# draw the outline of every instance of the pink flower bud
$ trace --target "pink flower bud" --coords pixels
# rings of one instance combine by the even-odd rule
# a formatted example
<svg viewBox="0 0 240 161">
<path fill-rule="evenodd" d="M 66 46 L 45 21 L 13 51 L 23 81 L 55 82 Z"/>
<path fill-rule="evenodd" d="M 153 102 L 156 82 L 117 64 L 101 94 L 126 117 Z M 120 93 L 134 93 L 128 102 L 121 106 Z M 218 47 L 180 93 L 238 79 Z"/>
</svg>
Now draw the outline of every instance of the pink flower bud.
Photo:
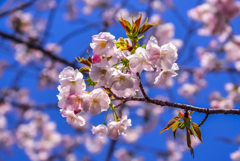
<svg viewBox="0 0 240 161">
<path fill-rule="evenodd" d="M 101 59 L 102 61 L 101 57 L 95 54 L 95 55 L 92 56 L 92 62 L 93 64 L 100 63 L 101 63 Z"/>
</svg>

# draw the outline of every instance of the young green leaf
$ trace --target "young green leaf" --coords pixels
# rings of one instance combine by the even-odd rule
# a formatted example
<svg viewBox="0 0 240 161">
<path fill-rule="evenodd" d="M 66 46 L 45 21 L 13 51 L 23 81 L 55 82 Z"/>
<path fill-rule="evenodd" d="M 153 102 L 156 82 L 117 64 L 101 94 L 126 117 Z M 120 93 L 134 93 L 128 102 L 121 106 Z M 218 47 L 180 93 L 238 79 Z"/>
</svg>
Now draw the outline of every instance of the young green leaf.
<svg viewBox="0 0 240 161">
<path fill-rule="evenodd" d="M 192 147 L 191 146 L 191 139 L 190 134 L 188 130 L 186 130 L 187 138 L 187 146 L 189 147 L 191 154 L 193 157 L 194 159 L 194 151 Z"/>
<path fill-rule="evenodd" d="M 186 128 L 190 128 L 191 119 L 189 118 L 184 117 L 184 123 Z"/>
<path fill-rule="evenodd" d="M 173 133 L 175 140 L 176 138 L 176 134 L 177 128 Z"/>
<path fill-rule="evenodd" d="M 184 120 L 179 126 L 179 128 L 184 129 L 185 128 L 184 124 Z"/>
<path fill-rule="evenodd" d="M 180 121 L 176 121 L 173 125 L 172 127 L 172 131 L 175 132 L 177 129 Z"/>
<path fill-rule="evenodd" d="M 171 119 L 163 130 L 162 130 L 158 133 L 160 134 L 164 131 L 169 129 L 173 126 L 176 121 L 180 121 L 182 119 L 178 117 L 175 117 Z"/>
<path fill-rule="evenodd" d="M 79 69 L 79 72 L 89 72 L 90 70 L 90 68 L 88 67 L 83 67 Z"/>
<path fill-rule="evenodd" d="M 196 123 L 191 123 L 193 133 L 196 135 L 199 140 L 203 143 L 202 138 L 201 131 L 199 127 Z"/>
</svg>

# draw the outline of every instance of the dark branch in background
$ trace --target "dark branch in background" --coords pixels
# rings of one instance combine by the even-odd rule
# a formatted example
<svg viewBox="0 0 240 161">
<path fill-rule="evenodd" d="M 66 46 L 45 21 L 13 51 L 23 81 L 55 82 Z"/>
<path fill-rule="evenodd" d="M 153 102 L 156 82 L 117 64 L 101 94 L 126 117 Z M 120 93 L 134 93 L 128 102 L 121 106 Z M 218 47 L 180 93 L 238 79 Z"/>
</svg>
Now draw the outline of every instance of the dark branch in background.
<svg viewBox="0 0 240 161">
<path fill-rule="evenodd" d="M 206 113 L 206 115 L 204 119 L 200 122 L 198 126 L 200 126 L 198 127 L 202 126 L 207 119 L 209 115 L 210 114 Z M 207 112 L 209 111 L 209 108 L 207 108 Z"/>
<path fill-rule="evenodd" d="M 115 145 L 117 142 L 117 140 L 111 140 L 110 146 L 108 152 L 107 156 L 106 157 L 105 161 L 110 161 L 113 153 L 115 149 Z"/>
<path fill-rule="evenodd" d="M 35 1 L 35 0 L 28 2 L 24 4 L 18 6 L 18 7 L 5 11 L 1 13 L 0 14 L 0 18 L 7 15 L 12 13 L 18 10 L 22 10 L 26 8 L 31 6 Z"/>
<path fill-rule="evenodd" d="M 221 68 L 217 69 L 207 70 L 205 71 L 207 72 L 210 73 L 208 72 L 215 73 L 220 72 L 235 73 L 240 73 L 234 68 L 227 67 L 225 68 Z M 200 67 L 190 67 L 180 66 L 179 69 L 182 70 L 186 71 L 190 73 L 193 73 L 194 71 L 195 70 L 199 68 Z"/>
<path fill-rule="evenodd" d="M 71 62 L 69 62 L 66 60 L 55 55 L 50 52 L 47 51 L 42 47 L 38 45 L 34 44 L 31 43 L 18 38 L 14 36 L 1 31 L 0 32 L 0 36 L 4 38 L 8 39 L 17 43 L 20 43 L 24 44 L 30 48 L 32 48 L 40 51 L 46 56 L 52 59 L 62 63 L 66 65 L 73 66 L 71 67 L 78 68 L 76 64 Z"/>
<path fill-rule="evenodd" d="M 91 23 L 89 24 L 85 25 L 87 26 L 82 27 L 70 32 L 70 33 L 67 34 L 62 38 L 58 41 L 58 44 L 63 45 L 66 41 L 70 41 L 68 40 L 76 36 L 79 36 L 79 34 L 84 33 L 86 33 L 86 31 L 92 28 L 97 28 L 99 24 L 100 23 Z M 85 50 L 84 52 L 86 52 Z"/>
<path fill-rule="evenodd" d="M 240 145 L 240 140 L 239 142 L 238 138 L 235 140 L 224 137 L 217 137 L 216 140 L 219 141 L 229 144 L 238 145 Z"/>
</svg>

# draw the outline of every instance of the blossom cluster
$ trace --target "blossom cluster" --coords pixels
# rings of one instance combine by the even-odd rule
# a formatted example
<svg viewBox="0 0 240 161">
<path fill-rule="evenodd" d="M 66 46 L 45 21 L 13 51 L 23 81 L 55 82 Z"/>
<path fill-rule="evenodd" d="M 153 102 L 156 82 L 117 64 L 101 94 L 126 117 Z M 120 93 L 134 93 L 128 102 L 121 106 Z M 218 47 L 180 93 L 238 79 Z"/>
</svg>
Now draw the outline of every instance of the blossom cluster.
<svg viewBox="0 0 240 161">
<path fill-rule="evenodd" d="M 230 0 L 207 0 L 207 2 L 198 6 L 197 7 L 190 10 L 189 9 L 188 16 L 192 19 L 202 22 L 205 26 L 197 31 L 201 35 L 217 35 L 222 34 L 227 32 L 228 33 L 232 30 L 228 22 L 235 17 L 240 14 L 240 4 L 238 1 Z"/>
<path fill-rule="evenodd" d="M 124 98 L 134 96 L 135 96 L 137 91 L 139 91 L 140 81 L 140 74 L 144 71 L 154 72 L 158 75 L 155 79 L 154 84 L 159 85 L 164 84 L 169 79 L 177 75 L 176 70 L 179 70 L 178 66 L 175 62 L 178 56 L 176 47 L 171 42 L 162 46 L 159 46 L 156 38 L 152 36 L 146 45 L 138 46 L 134 52 L 132 52 L 134 47 L 133 44 L 129 38 L 120 38 L 116 41 L 114 36 L 107 32 L 102 32 L 97 35 L 92 36 L 92 43 L 89 44 L 93 50 L 93 55 L 86 60 L 82 58 L 79 62 L 86 62 L 82 64 L 88 65 L 89 76 L 88 80 L 83 78 L 82 69 L 74 69 L 71 67 L 67 67 L 60 73 L 59 78 L 60 85 L 58 88 L 60 92 L 58 96 L 59 102 L 58 104 L 61 109 L 62 116 L 67 118 L 67 122 L 75 125 L 82 126 L 85 124 L 85 120 L 82 114 L 88 112 L 94 116 L 99 114 L 104 111 L 112 110 L 114 118 L 114 120 L 109 120 L 108 123 L 101 124 L 97 126 L 92 126 L 92 134 L 100 134 L 100 136 L 106 135 L 115 140 L 119 138 L 119 134 L 126 135 L 126 130 L 128 126 L 131 126 L 131 120 L 125 115 L 119 118 L 114 108 L 115 107 L 111 102 L 112 96 Z M 90 92 L 85 91 L 87 90 L 85 81 L 88 81 L 87 86 L 92 85 L 94 89 Z"/>
</svg>

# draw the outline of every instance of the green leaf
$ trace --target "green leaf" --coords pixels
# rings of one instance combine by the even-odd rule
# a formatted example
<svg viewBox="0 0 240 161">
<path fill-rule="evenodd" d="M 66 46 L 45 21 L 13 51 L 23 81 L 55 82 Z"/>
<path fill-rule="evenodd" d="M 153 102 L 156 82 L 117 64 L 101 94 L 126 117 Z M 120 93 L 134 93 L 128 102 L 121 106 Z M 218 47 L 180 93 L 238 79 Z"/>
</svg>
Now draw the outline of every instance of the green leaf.
<svg viewBox="0 0 240 161">
<path fill-rule="evenodd" d="M 191 154 L 193 157 L 194 159 L 194 151 L 192 147 L 191 146 L 191 141 L 190 134 L 188 130 L 189 129 L 186 130 L 187 136 L 187 146 L 189 147 Z"/>
<path fill-rule="evenodd" d="M 186 128 L 190 128 L 191 119 L 189 118 L 185 118 L 184 116 L 184 123 Z"/>
<path fill-rule="evenodd" d="M 172 129 L 173 132 L 177 130 L 178 126 L 180 121 L 177 121 L 173 124 Z"/>
<path fill-rule="evenodd" d="M 180 121 L 176 121 L 173 125 L 172 128 L 173 133 L 175 140 L 176 138 L 176 132 Z"/>
<path fill-rule="evenodd" d="M 142 48 L 146 49 L 146 45 L 144 44 L 143 43 Z"/>
<path fill-rule="evenodd" d="M 179 126 L 179 128 L 184 129 L 185 128 L 184 124 L 184 120 Z"/>
<path fill-rule="evenodd" d="M 176 134 L 177 128 L 173 133 L 175 140 L 176 138 Z"/>
<path fill-rule="evenodd" d="M 96 86 L 97 82 L 95 82 L 89 77 L 88 79 L 87 77 L 88 84 L 87 82 L 87 87 L 92 86 L 94 86 L 92 87 Z"/>
<path fill-rule="evenodd" d="M 203 143 L 202 138 L 201 131 L 199 127 L 196 123 L 191 123 L 193 133 L 194 133 L 199 140 Z"/>
<path fill-rule="evenodd" d="M 164 131 L 169 129 L 173 126 L 176 121 L 180 121 L 182 119 L 178 117 L 175 117 L 171 119 L 163 130 L 162 130 L 158 133 L 160 134 Z"/>
<path fill-rule="evenodd" d="M 90 68 L 88 67 L 83 67 L 79 69 L 79 72 L 89 72 L 90 70 Z"/>
<path fill-rule="evenodd" d="M 138 40 L 142 39 L 143 37 L 144 39 L 144 35 L 143 35 L 139 37 L 138 36 Z"/>
</svg>

